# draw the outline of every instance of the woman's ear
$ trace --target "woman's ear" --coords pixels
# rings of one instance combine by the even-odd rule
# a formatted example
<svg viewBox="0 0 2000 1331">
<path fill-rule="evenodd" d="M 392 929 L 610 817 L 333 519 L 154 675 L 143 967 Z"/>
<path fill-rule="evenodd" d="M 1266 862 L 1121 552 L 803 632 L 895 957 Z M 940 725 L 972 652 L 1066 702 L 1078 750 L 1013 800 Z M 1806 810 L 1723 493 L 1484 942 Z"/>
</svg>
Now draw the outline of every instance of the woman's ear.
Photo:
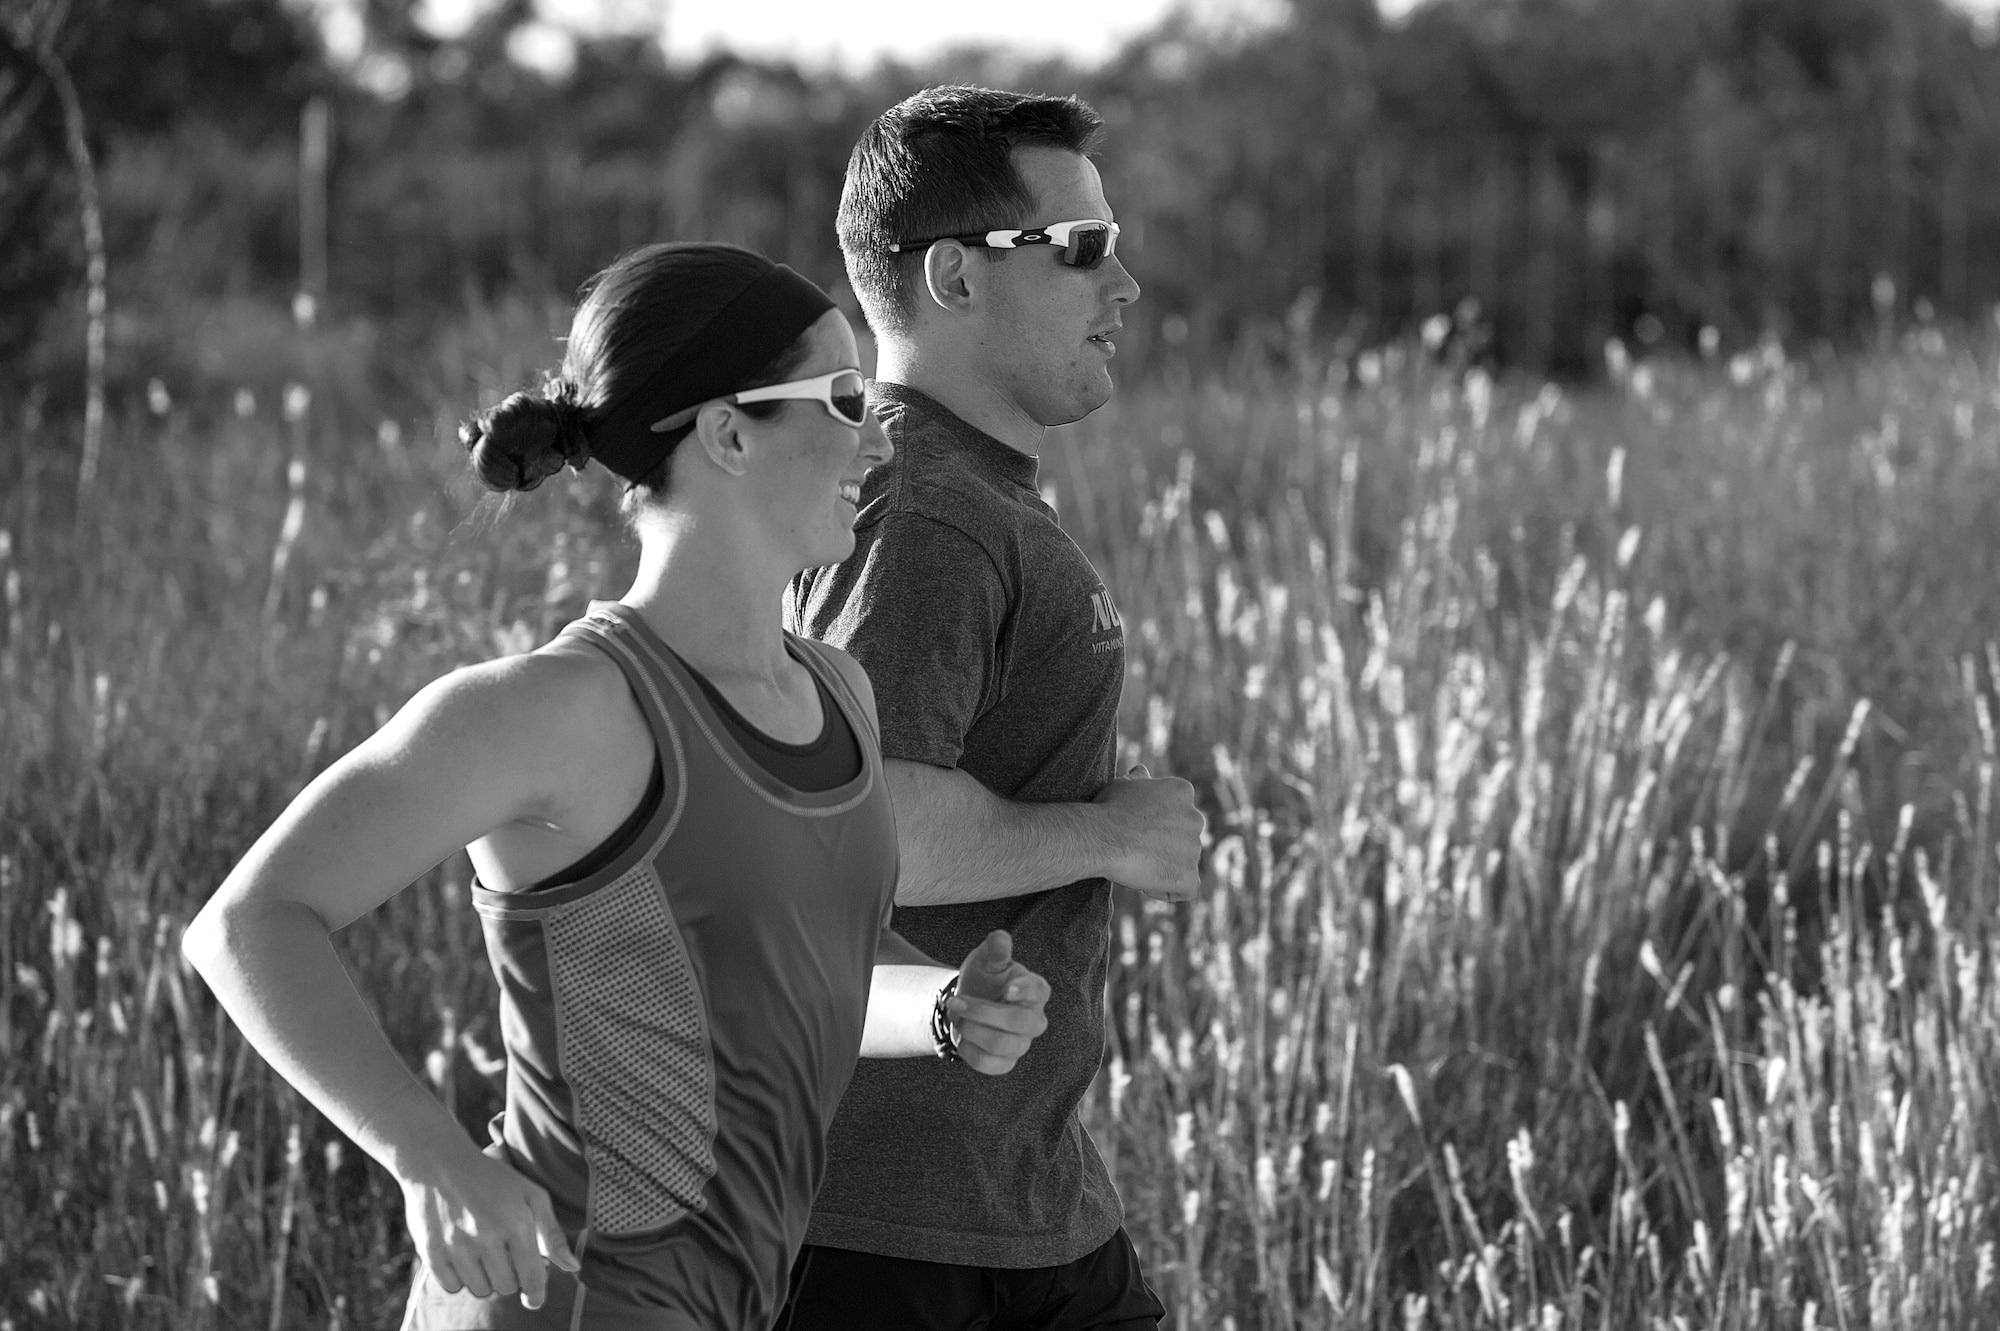
<svg viewBox="0 0 2000 1331">
<path fill-rule="evenodd" d="M 697 443 L 707 458 L 720 469 L 732 475 L 742 476 L 748 468 L 747 450 L 740 428 L 745 416 L 731 404 L 712 402 L 703 406 L 697 417 L 691 441 Z"/>
</svg>

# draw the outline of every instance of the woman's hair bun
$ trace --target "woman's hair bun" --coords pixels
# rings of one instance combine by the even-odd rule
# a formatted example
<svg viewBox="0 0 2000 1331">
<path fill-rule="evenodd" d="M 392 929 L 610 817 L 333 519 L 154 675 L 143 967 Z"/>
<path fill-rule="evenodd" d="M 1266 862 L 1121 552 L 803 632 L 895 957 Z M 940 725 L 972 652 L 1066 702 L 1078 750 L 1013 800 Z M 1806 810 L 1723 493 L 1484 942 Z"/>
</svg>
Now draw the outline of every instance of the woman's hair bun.
<svg viewBox="0 0 2000 1331">
<path fill-rule="evenodd" d="M 544 397 L 519 391 L 459 427 L 459 439 L 467 451 L 472 468 L 485 488 L 496 491 L 530 491 L 567 465 L 580 470 L 590 455 L 586 425 L 572 385 L 560 380 L 552 383 Z"/>
</svg>

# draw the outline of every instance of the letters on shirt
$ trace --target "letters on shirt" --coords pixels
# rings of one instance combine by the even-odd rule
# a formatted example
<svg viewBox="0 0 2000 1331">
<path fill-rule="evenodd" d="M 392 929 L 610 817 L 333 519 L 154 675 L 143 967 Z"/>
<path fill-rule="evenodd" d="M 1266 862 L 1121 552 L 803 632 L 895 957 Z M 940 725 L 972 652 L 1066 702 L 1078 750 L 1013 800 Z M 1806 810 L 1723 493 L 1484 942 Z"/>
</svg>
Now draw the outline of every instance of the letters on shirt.
<svg viewBox="0 0 2000 1331">
<path fill-rule="evenodd" d="M 1093 614 L 1093 635 L 1118 634 L 1117 638 L 1110 641 L 1101 641 L 1093 643 L 1093 652 L 1099 653 L 1111 650 L 1122 641 L 1122 619 L 1108 592 L 1101 588 L 1091 594 L 1090 598 Z"/>
</svg>

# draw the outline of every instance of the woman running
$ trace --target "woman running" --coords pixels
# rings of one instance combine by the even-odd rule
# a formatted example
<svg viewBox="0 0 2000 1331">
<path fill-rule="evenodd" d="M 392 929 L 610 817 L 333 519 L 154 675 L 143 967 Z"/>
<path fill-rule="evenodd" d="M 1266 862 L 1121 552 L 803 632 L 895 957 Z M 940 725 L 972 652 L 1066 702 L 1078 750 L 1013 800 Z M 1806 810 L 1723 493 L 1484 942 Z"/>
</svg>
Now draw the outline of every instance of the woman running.
<svg viewBox="0 0 2000 1331">
<path fill-rule="evenodd" d="M 188 928 L 183 949 L 263 1057 L 398 1180 L 420 1263 L 403 1324 L 408 1331 L 575 1327 L 620 1331 L 762 1331 L 776 1314 L 822 1170 L 824 1133 L 857 1058 L 940 1054 L 985 1074 L 1005 1073 L 1043 1029 L 1047 984 L 1011 958 L 1008 935 L 995 932 L 953 973 L 888 931 L 898 864 L 869 681 L 843 652 L 781 632 L 780 597 L 793 574 L 849 555 L 861 478 L 891 450 L 868 417 L 853 332 L 821 290 L 789 269 L 732 246 L 676 244 L 635 251 L 598 276 L 575 315 L 562 372 L 541 397 L 518 393 L 460 430 L 483 483 L 521 491 L 592 457 L 626 480 L 642 561 L 623 600 L 598 603 L 540 650 L 455 671 L 422 690 L 382 729 L 318 777 L 262 836 Z M 477 869 L 473 895 L 499 985 L 507 1064 L 504 1107 L 482 1152 L 386 1042 L 337 957 L 329 938 L 463 846 Z"/>
</svg>

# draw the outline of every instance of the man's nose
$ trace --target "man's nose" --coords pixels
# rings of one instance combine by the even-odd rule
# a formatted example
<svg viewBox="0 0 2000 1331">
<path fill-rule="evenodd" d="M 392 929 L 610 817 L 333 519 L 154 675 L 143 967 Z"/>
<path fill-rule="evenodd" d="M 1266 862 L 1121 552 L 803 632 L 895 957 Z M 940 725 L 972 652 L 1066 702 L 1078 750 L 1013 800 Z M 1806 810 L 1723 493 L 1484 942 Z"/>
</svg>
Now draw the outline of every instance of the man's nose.
<svg viewBox="0 0 2000 1331">
<path fill-rule="evenodd" d="M 861 456 L 870 468 L 886 465 L 894 456 L 895 447 L 888 438 L 879 421 L 871 409 L 861 432 Z"/>
<path fill-rule="evenodd" d="M 1117 256 L 1113 255 L 1105 261 L 1112 271 L 1105 297 L 1108 303 L 1128 304 L 1137 300 L 1141 294 L 1141 288 Z"/>
</svg>

